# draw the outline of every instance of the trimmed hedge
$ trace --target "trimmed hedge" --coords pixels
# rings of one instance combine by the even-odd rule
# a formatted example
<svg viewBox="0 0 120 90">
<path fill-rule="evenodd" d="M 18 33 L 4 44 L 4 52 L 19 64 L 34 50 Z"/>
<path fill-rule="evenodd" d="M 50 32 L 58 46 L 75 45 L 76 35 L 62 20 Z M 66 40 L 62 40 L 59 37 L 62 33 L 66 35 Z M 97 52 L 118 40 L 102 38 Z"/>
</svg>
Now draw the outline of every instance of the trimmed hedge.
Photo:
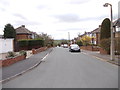
<svg viewBox="0 0 120 90">
<path fill-rule="evenodd" d="M 110 46 L 111 42 L 110 38 L 108 39 L 103 39 L 100 41 L 100 45 L 103 49 L 107 51 L 108 54 L 110 54 Z"/>
<path fill-rule="evenodd" d="M 105 50 L 106 50 L 109 55 L 110 53 L 110 48 L 111 42 L 111 38 L 107 39 L 102 39 L 100 43 L 101 45 L 100 46 Z M 120 55 L 120 38 L 119 37 L 114 39 L 115 50 L 115 54 Z"/>
<path fill-rule="evenodd" d="M 39 46 L 44 46 L 44 40 L 40 39 L 30 39 L 28 40 L 20 40 L 18 41 L 19 47 L 26 47 Z"/>
</svg>

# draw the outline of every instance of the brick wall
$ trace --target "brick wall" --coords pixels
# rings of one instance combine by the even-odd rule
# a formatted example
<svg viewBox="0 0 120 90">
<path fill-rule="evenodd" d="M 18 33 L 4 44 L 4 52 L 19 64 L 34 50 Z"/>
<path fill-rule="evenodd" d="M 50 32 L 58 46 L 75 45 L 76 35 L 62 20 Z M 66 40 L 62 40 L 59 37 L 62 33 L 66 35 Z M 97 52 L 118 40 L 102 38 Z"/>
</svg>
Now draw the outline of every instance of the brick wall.
<svg viewBox="0 0 120 90">
<path fill-rule="evenodd" d="M 40 52 L 44 51 L 48 48 L 46 47 L 42 47 L 37 49 L 32 49 L 32 54 L 36 54 Z"/>
<path fill-rule="evenodd" d="M 80 48 L 85 50 L 94 51 L 99 51 L 99 48 L 96 46 L 81 46 Z"/>
<path fill-rule="evenodd" d="M 106 51 L 102 48 L 100 48 L 100 54 L 103 54 L 107 55 L 108 54 L 107 51 Z"/>
<path fill-rule="evenodd" d="M 27 57 L 23 55 L 19 56 L 17 56 L 13 58 L 8 58 L 4 60 L 0 60 L 0 67 L 3 67 L 8 66 L 17 62 L 25 59 Z"/>
</svg>

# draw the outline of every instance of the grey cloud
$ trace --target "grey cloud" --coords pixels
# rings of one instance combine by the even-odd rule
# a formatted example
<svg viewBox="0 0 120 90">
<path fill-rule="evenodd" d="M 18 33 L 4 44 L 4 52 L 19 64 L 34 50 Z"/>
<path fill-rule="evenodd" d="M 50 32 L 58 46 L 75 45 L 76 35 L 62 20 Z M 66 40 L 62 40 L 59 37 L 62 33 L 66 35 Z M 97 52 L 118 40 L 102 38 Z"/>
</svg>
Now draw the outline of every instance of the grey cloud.
<svg viewBox="0 0 120 90">
<path fill-rule="evenodd" d="M 6 9 L 1 7 L 0 8 L 1 11 L 6 11 Z"/>
<path fill-rule="evenodd" d="M 65 28 L 67 29 L 57 30 L 58 31 L 74 31 L 72 30 L 76 31 L 79 31 L 84 29 L 82 28 Z"/>
<path fill-rule="evenodd" d="M 74 14 L 67 14 L 65 15 L 56 15 L 55 18 L 59 19 L 59 22 L 76 22 L 80 21 L 79 16 Z"/>
<path fill-rule="evenodd" d="M 81 18 L 77 15 L 73 14 L 67 14 L 63 15 L 59 15 L 53 16 L 59 20 L 59 22 L 63 22 L 72 23 L 77 22 L 88 21 L 92 21 L 90 20 L 94 21 L 98 20 L 103 19 L 108 16 L 102 15 L 104 16 L 100 16 L 96 17 L 98 16 L 94 17 L 91 17 Z"/>
<path fill-rule="evenodd" d="M 88 17 L 80 19 L 80 21 L 95 21 L 103 19 L 109 16 L 104 15 L 102 16 L 90 17 Z"/>
<path fill-rule="evenodd" d="M 73 4 L 82 4 L 90 1 L 92 0 L 72 0 L 68 3 Z"/>
<path fill-rule="evenodd" d="M 16 24 L 14 25 L 18 25 L 16 26 L 21 25 L 41 25 L 41 23 L 35 21 L 31 21 L 27 20 L 28 21 L 24 20 L 20 20 L 22 21 L 17 20 L 13 22 Z"/>
<path fill-rule="evenodd" d="M 9 1 L 7 0 L 0 0 L 0 4 L 5 5 L 3 6 L 8 6 L 9 5 Z"/>
<path fill-rule="evenodd" d="M 37 8 L 37 9 L 41 10 L 42 9 L 44 9 L 48 7 L 44 5 L 38 5 Z"/>
<path fill-rule="evenodd" d="M 27 18 L 20 14 L 16 13 L 13 14 L 13 15 L 20 18 L 20 19 L 27 20 Z"/>
</svg>

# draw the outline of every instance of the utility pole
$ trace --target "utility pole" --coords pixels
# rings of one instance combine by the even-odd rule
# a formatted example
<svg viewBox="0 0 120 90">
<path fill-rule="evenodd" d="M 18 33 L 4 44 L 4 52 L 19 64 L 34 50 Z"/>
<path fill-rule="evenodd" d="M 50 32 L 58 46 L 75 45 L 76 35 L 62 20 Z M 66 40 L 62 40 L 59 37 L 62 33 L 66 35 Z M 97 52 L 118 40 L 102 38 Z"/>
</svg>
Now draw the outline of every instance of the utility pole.
<svg viewBox="0 0 120 90">
<path fill-rule="evenodd" d="M 68 32 L 68 39 L 70 45 L 70 32 Z"/>
</svg>

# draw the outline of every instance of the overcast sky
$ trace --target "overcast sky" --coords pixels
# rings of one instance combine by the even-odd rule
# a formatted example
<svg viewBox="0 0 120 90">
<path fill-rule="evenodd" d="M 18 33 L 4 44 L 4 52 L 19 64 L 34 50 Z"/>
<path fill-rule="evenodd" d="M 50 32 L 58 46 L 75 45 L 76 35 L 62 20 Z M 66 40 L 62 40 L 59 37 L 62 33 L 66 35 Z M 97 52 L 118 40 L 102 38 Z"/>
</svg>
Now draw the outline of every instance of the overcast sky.
<svg viewBox="0 0 120 90">
<path fill-rule="evenodd" d="M 52 36 L 52 38 L 57 39 L 68 39 L 68 32 L 70 32 L 70 37 L 71 39 L 78 36 L 76 35 L 80 34 L 78 33 L 82 34 L 86 31 L 91 31 L 97 28 L 102 22 L 104 18 L 109 18 L 110 16 L 110 7 L 103 7 L 103 4 L 107 2 L 112 4 L 113 6 L 113 18 L 114 20 L 118 18 L 118 3 L 120 0 L 0 0 L 0 34 L 3 34 L 3 30 L 5 25 L 8 23 L 12 24 L 14 27 L 15 28 L 16 28 L 22 25 L 25 25 L 27 29 L 31 30 L 29 31 L 37 32 L 38 34 L 42 32 L 46 33 Z"/>
</svg>

